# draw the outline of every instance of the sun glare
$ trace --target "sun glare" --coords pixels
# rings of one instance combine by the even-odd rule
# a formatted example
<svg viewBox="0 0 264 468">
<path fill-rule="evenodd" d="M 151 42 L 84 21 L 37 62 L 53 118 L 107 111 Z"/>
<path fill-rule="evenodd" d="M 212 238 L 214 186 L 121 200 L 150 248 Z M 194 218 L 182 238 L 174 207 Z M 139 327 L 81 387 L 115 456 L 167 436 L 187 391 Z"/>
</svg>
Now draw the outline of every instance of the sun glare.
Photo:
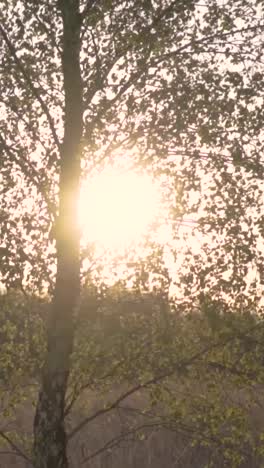
<svg viewBox="0 0 264 468">
<path fill-rule="evenodd" d="M 113 170 L 103 172 L 99 175 L 91 180 L 87 180 L 83 185 L 80 196 L 79 205 L 79 217 L 82 234 L 85 241 L 97 242 L 109 248 L 115 248 L 127 246 L 132 242 L 137 242 L 147 231 L 147 229 L 154 220 L 158 213 L 159 199 L 159 190 L 148 175 L 140 175 L 133 172 L 117 172 Z"/>
</svg>

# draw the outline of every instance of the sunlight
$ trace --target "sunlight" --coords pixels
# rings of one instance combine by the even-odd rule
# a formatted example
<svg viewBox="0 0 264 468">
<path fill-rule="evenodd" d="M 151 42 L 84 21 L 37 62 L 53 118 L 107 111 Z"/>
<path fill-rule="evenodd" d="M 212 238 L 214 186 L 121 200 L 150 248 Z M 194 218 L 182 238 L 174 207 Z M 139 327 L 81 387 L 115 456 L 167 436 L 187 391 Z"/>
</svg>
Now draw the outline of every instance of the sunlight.
<svg viewBox="0 0 264 468">
<path fill-rule="evenodd" d="M 84 240 L 90 242 L 97 242 L 108 248 L 128 247 L 130 243 L 139 241 L 142 236 L 146 233 L 148 228 L 158 214 L 158 210 L 160 198 L 159 190 L 148 175 L 140 175 L 134 172 L 118 172 L 111 169 L 103 172 L 99 175 L 91 180 L 87 180 L 82 186 L 79 202 L 79 218 L 82 235 Z"/>
</svg>

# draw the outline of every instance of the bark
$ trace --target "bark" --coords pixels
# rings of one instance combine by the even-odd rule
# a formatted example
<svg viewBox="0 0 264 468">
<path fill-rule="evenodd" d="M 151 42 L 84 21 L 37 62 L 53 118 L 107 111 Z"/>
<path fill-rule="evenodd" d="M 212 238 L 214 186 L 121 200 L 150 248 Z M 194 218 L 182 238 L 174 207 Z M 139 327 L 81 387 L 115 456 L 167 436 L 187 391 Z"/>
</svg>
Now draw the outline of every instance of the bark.
<svg viewBox="0 0 264 468">
<path fill-rule="evenodd" d="M 80 37 L 81 19 L 79 11 L 79 0 L 59 0 L 58 5 L 63 23 L 62 54 L 62 67 L 64 79 L 65 104 L 64 121 L 64 138 L 60 150 L 61 165 L 60 169 L 59 214 L 55 234 L 57 254 L 57 274 L 53 300 L 47 334 L 47 353 L 42 375 L 42 381 L 36 411 L 34 423 L 34 468 L 68 468 L 67 451 L 67 440 L 64 422 L 65 397 L 70 369 L 70 360 L 73 346 L 74 332 L 73 324 L 75 309 L 78 305 L 80 274 L 79 247 L 79 237 L 77 225 L 76 208 L 79 189 L 82 128 L 82 84 L 80 68 Z"/>
</svg>

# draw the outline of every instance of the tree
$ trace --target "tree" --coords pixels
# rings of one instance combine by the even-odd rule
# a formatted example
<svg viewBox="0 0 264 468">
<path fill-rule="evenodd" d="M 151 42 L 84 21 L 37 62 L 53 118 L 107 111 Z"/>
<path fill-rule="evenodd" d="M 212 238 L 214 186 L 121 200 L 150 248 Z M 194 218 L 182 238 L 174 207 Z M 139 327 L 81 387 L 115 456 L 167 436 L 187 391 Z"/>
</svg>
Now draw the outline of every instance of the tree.
<svg viewBox="0 0 264 468">
<path fill-rule="evenodd" d="M 93 1 L 63 0 L 42 2 L 1 2 L 2 69 L 1 124 L 0 144 L 3 155 L 1 162 L 1 262 L 2 280 L 8 288 L 14 286 L 38 291 L 49 290 L 53 297 L 47 333 L 47 349 L 34 425 L 34 463 L 36 468 L 67 467 L 66 437 L 64 421 L 65 401 L 74 341 L 74 323 L 80 295 L 81 252 L 77 218 L 77 202 L 81 178 L 103 160 L 122 155 L 127 150 L 131 150 L 137 164 L 149 164 L 156 173 L 165 174 L 177 185 L 177 199 L 172 202 L 171 221 L 176 228 L 183 215 L 201 217 L 197 200 L 208 189 L 202 200 L 203 215 L 200 224 L 203 231 L 213 230 L 225 239 L 223 251 L 219 251 L 209 240 L 202 253 L 192 259 L 179 286 L 187 282 L 186 295 L 191 303 L 192 297 L 211 288 L 217 295 L 225 292 L 234 298 L 242 297 L 246 287 L 242 279 L 248 265 L 253 261 L 260 277 L 263 272 L 263 257 L 258 246 L 259 235 L 263 234 L 262 219 L 259 210 L 261 201 L 263 172 L 263 105 L 263 79 L 261 58 L 263 47 L 263 2 L 241 0 L 223 5 L 216 0 L 201 4 L 197 1 Z M 224 276 L 227 253 L 233 267 L 232 288 Z M 242 214 L 246 223 L 252 227 L 250 235 L 241 221 Z M 210 274 L 216 262 L 215 275 Z"/>
</svg>

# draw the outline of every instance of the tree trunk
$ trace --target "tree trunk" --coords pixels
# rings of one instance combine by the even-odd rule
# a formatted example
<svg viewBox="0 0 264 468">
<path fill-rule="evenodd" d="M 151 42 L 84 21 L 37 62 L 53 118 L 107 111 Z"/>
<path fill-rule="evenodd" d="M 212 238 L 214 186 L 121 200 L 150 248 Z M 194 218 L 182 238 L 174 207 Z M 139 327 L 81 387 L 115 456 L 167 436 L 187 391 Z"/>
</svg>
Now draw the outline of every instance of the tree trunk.
<svg viewBox="0 0 264 468">
<path fill-rule="evenodd" d="M 82 84 L 80 68 L 80 36 L 81 20 L 79 10 L 79 0 L 59 0 L 58 7 L 61 12 L 63 24 L 62 55 L 62 68 L 64 79 L 65 105 L 64 114 L 64 139 L 61 147 L 60 158 L 59 214 L 55 232 L 57 255 L 57 274 L 50 319 L 48 324 L 47 353 L 42 375 L 42 380 L 34 423 L 34 468 L 68 468 L 67 451 L 67 443 L 64 422 L 65 397 L 70 369 L 70 360 L 73 346 L 74 332 L 73 322 L 75 309 L 78 305 L 80 274 L 79 247 L 79 238 L 77 222 L 77 201 L 79 192 L 82 127 Z"/>
</svg>

